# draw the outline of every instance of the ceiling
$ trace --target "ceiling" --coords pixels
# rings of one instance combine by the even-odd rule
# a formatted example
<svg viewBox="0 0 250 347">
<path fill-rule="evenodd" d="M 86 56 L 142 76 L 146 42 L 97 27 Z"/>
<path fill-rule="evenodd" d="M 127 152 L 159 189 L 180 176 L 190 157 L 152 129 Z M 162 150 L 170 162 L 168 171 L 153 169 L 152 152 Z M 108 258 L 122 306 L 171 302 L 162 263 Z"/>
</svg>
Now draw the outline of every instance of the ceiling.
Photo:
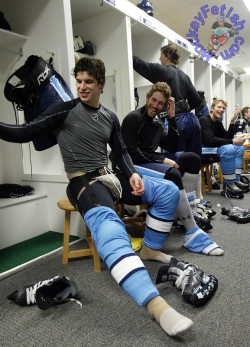
<svg viewBox="0 0 250 347">
<path fill-rule="evenodd" d="M 250 67 L 250 14 L 242 0 L 217 0 L 213 2 L 201 0 L 152 0 L 150 1 L 153 6 L 153 17 L 160 21 L 174 31 L 183 37 L 188 39 L 187 35 L 191 29 L 190 23 L 194 22 L 199 25 L 198 29 L 196 30 L 199 41 L 203 46 L 205 48 L 207 48 L 211 34 L 211 28 L 213 24 L 217 19 L 217 15 L 211 13 L 216 10 L 216 6 L 220 8 L 224 4 L 225 8 L 224 13 L 226 17 L 226 21 L 232 25 L 231 18 L 233 22 L 232 15 L 238 21 L 234 23 L 236 31 L 235 36 L 228 39 L 227 43 L 220 47 L 217 53 L 226 52 L 228 53 L 233 52 L 233 56 L 227 56 L 225 60 L 230 63 L 229 67 L 241 75 L 242 79 L 249 79 L 250 77 L 246 75 L 244 68 Z M 200 25 L 198 20 L 194 18 L 202 13 L 200 9 L 204 6 L 207 6 L 203 8 L 210 10 L 204 15 L 202 15 L 203 25 Z M 135 5 L 141 2 L 141 0 L 128 0 Z M 241 41 L 241 45 L 237 44 Z"/>
</svg>

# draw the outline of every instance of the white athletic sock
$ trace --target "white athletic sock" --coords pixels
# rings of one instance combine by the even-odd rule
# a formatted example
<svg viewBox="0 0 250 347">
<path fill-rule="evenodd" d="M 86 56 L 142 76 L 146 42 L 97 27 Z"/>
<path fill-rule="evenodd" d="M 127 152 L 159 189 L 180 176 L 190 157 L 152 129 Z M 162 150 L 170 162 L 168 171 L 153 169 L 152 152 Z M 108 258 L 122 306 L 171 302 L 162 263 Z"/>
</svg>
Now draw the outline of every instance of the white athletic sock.
<svg viewBox="0 0 250 347">
<path fill-rule="evenodd" d="M 147 308 L 149 312 L 167 334 L 171 336 L 175 336 L 185 331 L 190 328 L 193 324 L 192 320 L 180 314 L 170 306 L 168 304 L 161 296 L 157 296 L 148 303 Z"/>
<path fill-rule="evenodd" d="M 220 256 L 224 254 L 224 250 L 220 248 L 216 248 L 208 253 L 210 254 L 208 255 L 216 256 Z"/>
<path fill-rule="evenodd" d="M 192 320 L 180 314 L 175 310 L 171 307 L 170 308 L 166 308 L 163 312 L 160 317 L 160 325 L 165 332 L 171 336 L 175 336 L 189 329 L 193 324 Z"/>
<path fill-rule="evenodd" d="M 150 260 L 157 261 L 161 262 L 165 264 L 169 264 L 172 257 L 172 255 L 169 255 L 159 251 L 151 249 L 143 244 L 140 253 L 140 258 L 143 260 Z"/>
</svg>

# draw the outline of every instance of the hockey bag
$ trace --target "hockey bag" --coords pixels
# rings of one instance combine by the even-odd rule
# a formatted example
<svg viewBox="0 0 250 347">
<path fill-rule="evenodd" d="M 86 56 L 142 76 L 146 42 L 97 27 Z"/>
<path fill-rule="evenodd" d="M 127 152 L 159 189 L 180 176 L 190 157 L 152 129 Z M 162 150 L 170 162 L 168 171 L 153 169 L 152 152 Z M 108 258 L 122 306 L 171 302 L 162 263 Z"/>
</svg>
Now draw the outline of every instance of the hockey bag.
<svg viewBox="0 0 250 347">
<path fill-rule="evenodd" d="M 18 69 L 7 79 L 4 90 L 4 94 L 7 100 L 11 102 L 19 111 L 24 111 L 24 117 L 26 122 L 30 122 L 39 115 L 51 105 L 56 103 L 73 99 L 73 95 L 70 89 L 60 74 L 56 72 L 51 64 L 46 62 L 43 58 L 33 55 L 29 56 L 24 65 Z M 34 147 L 38 152 L 49 148 L 57 144 L 56 139 L 52 133 L 38 138 L 33 141 Z"/>
</svg>

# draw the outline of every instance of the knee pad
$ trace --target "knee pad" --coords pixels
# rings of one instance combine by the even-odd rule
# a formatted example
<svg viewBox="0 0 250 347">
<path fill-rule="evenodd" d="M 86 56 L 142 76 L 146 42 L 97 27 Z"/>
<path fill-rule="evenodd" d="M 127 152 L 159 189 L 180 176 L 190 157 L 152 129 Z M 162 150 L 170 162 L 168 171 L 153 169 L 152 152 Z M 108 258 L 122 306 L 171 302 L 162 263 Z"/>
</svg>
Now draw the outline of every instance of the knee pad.
<svg viewBox="0 0 250 347">
<path fill-rule="evenodd" d="M 198 174 L 200 170 L 201 162 L 200 156 L 193 152 L 185 152 L 180 155 L 179 161 L 180 171 L 185 172 L 187 172 L 193 174 Z"/>
<path fill-rule="evenodd" d="M 219 154 L 220 158 L 226 157 L 224 158 L 230 158 L 235 157 L 235 150 L 234 145 L 230 144 L 226 145 L 224 145 L 218 148 L 217 153 Z"/>
<path fill-rule="evenodd" d="M 148 204 L 148 212 L 157 219 L 168 220 L 173 220 L 175 214 L 176 208 L 179 202 L 180 197 L 180 193 L 178 187 L 171 181 L 154 177 L 143 176 L 143 180 L 145 188 L 145 191 L 142 197 L 142 204 Z"/>
<path fill-rule="evenodd" d="M 175 168 L 170 168 L 166 173 L 164 177 L 166 179 L 173 182 L 179 189 L 180 190 L 184 189 L 182 181 L 182 179 L 180 171 Z"/>
</svg>

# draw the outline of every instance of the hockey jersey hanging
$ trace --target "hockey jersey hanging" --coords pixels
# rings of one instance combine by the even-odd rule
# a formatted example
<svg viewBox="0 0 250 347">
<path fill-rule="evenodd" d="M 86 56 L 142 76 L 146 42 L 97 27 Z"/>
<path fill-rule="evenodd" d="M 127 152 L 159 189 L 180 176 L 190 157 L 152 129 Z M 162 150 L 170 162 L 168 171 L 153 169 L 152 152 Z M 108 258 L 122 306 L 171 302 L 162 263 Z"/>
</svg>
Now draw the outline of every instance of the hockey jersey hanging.
<svg viewBox="0 0 250 347">
<path fill-rule="evenodd" d="M 45 61 L 42 57 L 33 55 L 29 56 L 24 65 L 15 71 L 8 79 L 5 84 L 4 93 L 6 99 L 13 103 L 17 110 L 24 111 L 24 117 L 26 122 L 30 122 L 52 104 L 73 99 L 73 95 L 70 89 L 60 74 L 54 70 L 53 66 Z M 49 134 L 39 137 L 33 141 L 34 147 L 38 152 L 49 148 L 57 144 L 56 139 L 53 134 Z"/>
</svg>

